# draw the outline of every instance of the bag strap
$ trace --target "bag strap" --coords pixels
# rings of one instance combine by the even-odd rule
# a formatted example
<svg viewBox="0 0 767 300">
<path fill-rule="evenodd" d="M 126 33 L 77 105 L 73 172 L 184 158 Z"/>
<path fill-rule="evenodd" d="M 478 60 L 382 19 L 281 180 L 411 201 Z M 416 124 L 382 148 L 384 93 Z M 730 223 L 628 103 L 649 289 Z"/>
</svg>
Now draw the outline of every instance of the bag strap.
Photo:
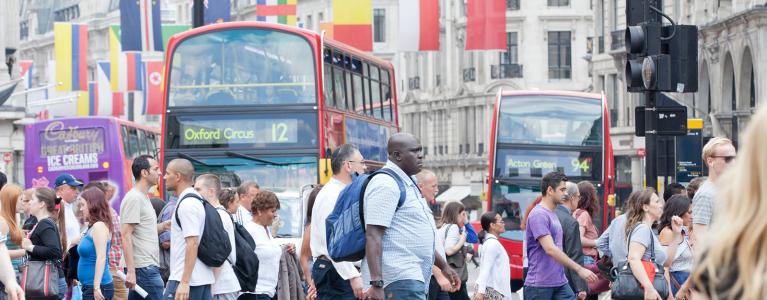
<svg viewBox="0 0 767 300">
<path fill-rule="evenodd" d="M 373 173 L 375 174 L 379 173 L 383 173 L 388 175 L 394 179 L 397 183 L 398 187 L 400 191 L 400 197 L 398 203 L 397 208 L 401 207 L 404 203 L 406 199 L 406 188 L 404 183 L 401 179 L 399 175 L 393 170 L 389 168 L 383 168 Z M 372 178 L 375 175 L 371 175 L 371 180 Z M 417 183 L 415 186 L 416 186 L 417 189 Z"/>
<path fill-rule="evenodd" d="M 397 206 L 395 211 L 399 209 L 404 203 L 406 199 L 406 190 L 404 184 L 398 175 L 394 171 L 389 168 L 381 168 L 368 176 L 360 192 L 359 214 L 363 230 L 363 232 L 367 230 L 365 228 L 364 205 L 364 198 L 367 187 L 373 177 L 379 174 L 384 174 L 388 175 L 394 179 L 397 184 L 400 191 L 400 195 Z"/>
<path fill-rule="evenodd" d="M 193 193 L 187 193 L 185 196 L 178 200 L 174 213 L 176 221 L 179 226 L 179 228 L 183 229 L 183 228 L 178 217 L 178 210 L 180 207 L 181 203 L 184 199 L 191 198 L 195 198 L 201 201 L 204 206 L 205 199 L 202 198 Z"/>
<path fill-rule="evenodd" d="M 651 260 L 654 264 L 655 261 L 654 242 L 654 236 L 651 228 L 650 230 L 650 238 L 651 236 L 650 242 L 650 246 Z M 632 237 L 633 233 L 642 223 L 635 225 L 632 229 L 629 234 L 629 237 L 627 241 L 627 251 L 626 258 L 628 258 L 628 250 L 630 247 L 631 239 L 631 235 Z"/>
</svg>

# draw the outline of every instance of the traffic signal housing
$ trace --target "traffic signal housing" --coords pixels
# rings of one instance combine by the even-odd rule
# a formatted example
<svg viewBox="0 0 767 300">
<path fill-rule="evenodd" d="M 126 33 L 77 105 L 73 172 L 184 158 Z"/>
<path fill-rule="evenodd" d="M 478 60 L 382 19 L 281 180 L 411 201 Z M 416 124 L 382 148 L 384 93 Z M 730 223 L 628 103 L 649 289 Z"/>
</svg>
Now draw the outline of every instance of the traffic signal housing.
<svg viewBox="0 0 767 300">
<path fill-rule="evenodd" d="M 692 25 L 669 25 L 663 26 L 658 22 L 644 22 L 637 25 L 628 27 L 625 32 L 627 59 L 625 73 L 628 92 L 656 91 L 673 92 L 697 92 L 697 27 Z"/>
</svg>

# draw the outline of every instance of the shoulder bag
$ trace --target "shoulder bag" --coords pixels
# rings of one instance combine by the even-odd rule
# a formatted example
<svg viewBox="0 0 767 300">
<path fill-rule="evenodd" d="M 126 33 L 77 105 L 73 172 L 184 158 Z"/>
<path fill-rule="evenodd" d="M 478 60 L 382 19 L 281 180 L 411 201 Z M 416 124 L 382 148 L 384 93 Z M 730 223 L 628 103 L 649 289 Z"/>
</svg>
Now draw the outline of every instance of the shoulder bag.
<svg viewBox="0 0 767 300">
<path fill-rule="evenodd" d="M 613 268 L 612 273 L 615 280 L 612 286 L 611 297 L 617 300 L 625 300 L 644 299 L 644 289 L 635 277 L 629 265 L 628 259 Z M 664 275 L 664 266 L 655 262 L 654 243 L 654 235 L 650 232 L 651 237 L 649 250 L 651 254 L 651 261 L 643 265 L 645 269 L 649 265 L 655 268 L 655 275 L 650 279 L 655 289 L 662 299 L 667 299 L 669 294 L 668 282 Z M 633 228 L 629 236 L 627 248 L 631 241 L 631 236 L 636 227 Z"/>
<path fill-rule="evenodd" d="M 450 267 L 454 269 L 459 276 L 462 281 L 468 281 L 468 271 L 466 267 L 466 247 L 462 246 L 459 251 L 450 256 L 446 256 L 446 260 Z M 451 225 L 459 226 L 455 224 L 445 224 L 448 226 L 445 230 L 443 239 L 445 241 Z M 444 246 L 447 248 L 447 245 Z"/>
<path fill-rule="evenodd" d="M 23 266 L 23 271 L 21 279 L 21 286 L 25 293 L 25 298 L 42 297 L 54 297 L 58 298 L 59 288 L 59 269 L 57 264 L 60 264 L 60 261 L 47 260 L 43 261 L 37 261 L 27 260 L 26 265 Z M 49 220 L 50 219 L 46 219 L 42 221 Z"/>
</svg>

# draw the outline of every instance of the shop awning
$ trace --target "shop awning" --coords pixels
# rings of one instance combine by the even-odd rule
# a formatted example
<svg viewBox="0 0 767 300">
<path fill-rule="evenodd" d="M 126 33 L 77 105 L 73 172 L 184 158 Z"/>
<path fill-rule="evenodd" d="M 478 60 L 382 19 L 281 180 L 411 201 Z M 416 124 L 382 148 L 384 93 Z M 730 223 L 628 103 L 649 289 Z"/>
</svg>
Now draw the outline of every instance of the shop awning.
<svg viewBox="0 0 767 300">
<path fill-rule="evenodd" d="M 470 195 L 471 191 L 470 186 L 452 186 L 444 192 L 438 195 L 435 199 L 439 202 L 444 202 L 446 203 L 451 202 L 460 201 L 464 199 Z"/>
</svg>

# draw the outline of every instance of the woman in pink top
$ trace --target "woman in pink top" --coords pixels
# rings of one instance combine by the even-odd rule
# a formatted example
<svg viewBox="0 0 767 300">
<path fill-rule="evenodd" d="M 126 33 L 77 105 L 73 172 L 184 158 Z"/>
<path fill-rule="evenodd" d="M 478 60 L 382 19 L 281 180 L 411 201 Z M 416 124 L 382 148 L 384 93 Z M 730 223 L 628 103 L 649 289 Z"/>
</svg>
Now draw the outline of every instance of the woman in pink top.
<svg viewBox="0 0 767 300">
<path fill-rule="evenodd" d="M 599 210 L 596 189 L 590 182 L 582 181 L 578 184 L 578 187 L 581 198 L 578 204 L 578 208 L 573 213 L 573 217 L 576 219 L 580 226 L 580 233 L 584 256 L 586 254 L 584 264 L 594 264 L 598 254 L 596 247 L 596 240 L 598 239 L 599 235 L 591 217 Z"/>
<path fill-rule="evenodd" d="M 581 197 L 577 208 L 572 214 L 579 224 L 582 247 L 584 255 L 584 266 L 598 275 L 599 280 L 593 283 L 589 283 L 589 299 L 595 299 L 597 294 L 609 290 L 609 281 L 603 277 L 596 265 L 596 261 L 598 258 L 598 252 L 596 248 L 596 241 L 599 235 L 593 221 L 592 216 L 598 213 L 599 207 L 597 192 L 593 184 L 587 181 L 583 181 L 578 184 L 579 193 Z"/>
</svg>

